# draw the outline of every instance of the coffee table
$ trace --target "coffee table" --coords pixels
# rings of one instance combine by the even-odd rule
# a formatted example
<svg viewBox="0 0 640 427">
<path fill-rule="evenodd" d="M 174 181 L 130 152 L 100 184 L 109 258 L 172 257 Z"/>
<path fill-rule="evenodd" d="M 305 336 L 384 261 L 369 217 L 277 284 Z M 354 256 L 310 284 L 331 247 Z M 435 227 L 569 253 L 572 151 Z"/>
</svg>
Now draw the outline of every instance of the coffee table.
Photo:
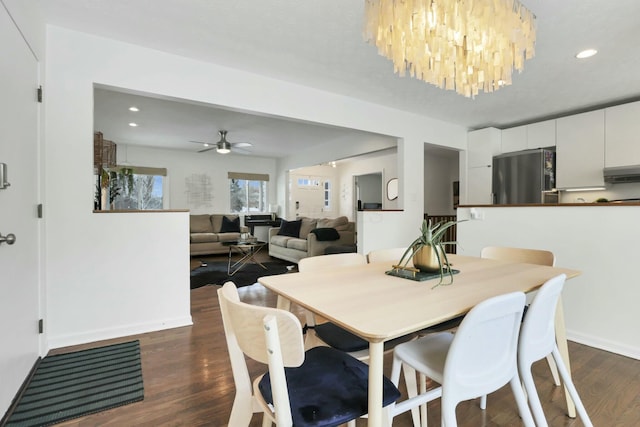
<svg viewBox="0 0 640 427">
<path fill-rule="evenodd" d="M 236 241 L 231 241 L 229 242 L 223 242 L 223 245 L 229 247 L 228 269 L 228 276 L 232 276 L 250 263 L 256 264 L 266 270 L 268 268 L 265 266 L 255 258 L 255 255 L 267 245 L 267 242 L 258 241 L 254 242 Z M 232 256 L 234 251 L 242 255 L 240 259 L 236 261 L 232 264 Z"/>
</svg>

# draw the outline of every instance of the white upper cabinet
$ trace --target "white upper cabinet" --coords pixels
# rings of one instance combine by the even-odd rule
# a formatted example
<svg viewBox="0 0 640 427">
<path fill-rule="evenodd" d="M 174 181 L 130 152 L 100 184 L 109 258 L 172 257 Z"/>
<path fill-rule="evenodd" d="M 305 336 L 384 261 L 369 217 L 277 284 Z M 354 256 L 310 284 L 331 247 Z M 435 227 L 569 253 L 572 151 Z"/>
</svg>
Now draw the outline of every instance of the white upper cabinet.
<svg viewBox="0 0 640 427">
<path fill-rule="evenodd" d="M 561 118 L 556 120 L 557 131 L 556 148 L 556 173 L 557 177 L 556 184 L 558 189 L 593 187 L 604 187 L 603 175 L 604 161 L 604 132 L 605 134 L 604 110 L 598 110 Z"/>
<path fill-rule="evenodd" d="M 535 149 L 556 146 L 556 120 L 553 119 L 527 125 L 527 149 Z"/>
<path fill-rule="evenodd" d="M 491 167 L 493 156 L 501 154 L 501 130 L 494 128 L 486 128 L 474 131 L 468 133 L 467 160 L 467 167 L 469 168 L 485 166 L 486 167 Z"/>
<path fill-rule="evenodd" d="M 502 149 L 502 153 L 506 153 L 524 150 L 528 149 L 527 148 L 527 126 L 519 126 L 515 127 L 502 130 L 502 141 L 501 145 Z"/>
<path fill-rule="evenodd" d="M 605 109 L 605 118 L 606 122 L 605 133 L 605 167 L 614 167 L 636 165 L 640 165 L 640 101 L 611 107 Z"/>
<path fill-rule="evenodd" d="M 485 128 L 468 133 L 467 159 L 466 202 L 463 198 L 463 204 L 492 204 L 492 170 L 493 156 L 501 154 L 501 131 L 496 128 Z"/>
<path fill-rule="evenodd" d="M 556 120 L 554 119 L 511 128 L 502 130 L 502 152 L 506 153 L 530 149 L 534 149 L 552 147 L 556 145 Z"/>
</svg>

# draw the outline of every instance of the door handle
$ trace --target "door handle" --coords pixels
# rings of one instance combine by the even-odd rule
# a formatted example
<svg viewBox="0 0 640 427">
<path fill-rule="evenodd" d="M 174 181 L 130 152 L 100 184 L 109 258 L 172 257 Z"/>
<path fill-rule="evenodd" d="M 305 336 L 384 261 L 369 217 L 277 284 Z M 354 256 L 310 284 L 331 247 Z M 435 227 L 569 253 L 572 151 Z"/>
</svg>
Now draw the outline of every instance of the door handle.
<svg viewBox="0 0 640 427">
<path fill-rule="evenodd" d="M 11 233 L 7 234 L 6 236 L 2 236 L 0 232 L 0 244 L 5 243 L 9 244 L 7 245 L 12 245 L 15 243 L 16 239 L 15 235 Z"/>
</svg>

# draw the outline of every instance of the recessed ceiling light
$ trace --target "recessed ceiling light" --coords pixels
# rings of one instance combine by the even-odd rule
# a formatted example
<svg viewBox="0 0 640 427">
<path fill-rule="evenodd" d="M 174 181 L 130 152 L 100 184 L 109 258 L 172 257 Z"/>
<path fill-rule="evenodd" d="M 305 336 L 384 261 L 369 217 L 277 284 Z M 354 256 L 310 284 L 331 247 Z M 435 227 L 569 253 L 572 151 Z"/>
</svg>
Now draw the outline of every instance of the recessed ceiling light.
<svg viewBox="0 0 640 427">
<path fill-rule="evenodd" d="M 140 109 L 134 106 L 133 106 L 129 108 L 129 111 L 136 112 L 140 111 L 138 110 Z"/>
<path fill-rule="evenodd" d="M 128 124 L 130 125 L 129 126 L 133 127 L 137 127 L 139 125 L 136 123 L 132 122 Z"/>
<path fill-rule="evenodd" d="M 586 49 L 576 54 L 576 58 L 581 59 L 583 59 L 591 57 L 597 54 L 597 50 L 593 49 Z"/>
</svg>

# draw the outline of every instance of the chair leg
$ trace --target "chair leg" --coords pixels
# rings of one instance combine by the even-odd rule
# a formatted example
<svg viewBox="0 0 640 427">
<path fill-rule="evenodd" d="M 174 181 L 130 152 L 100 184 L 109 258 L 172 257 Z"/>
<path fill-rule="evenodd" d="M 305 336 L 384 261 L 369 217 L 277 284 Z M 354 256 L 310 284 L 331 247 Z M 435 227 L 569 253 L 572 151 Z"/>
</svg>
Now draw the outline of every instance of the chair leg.
<svg viewBox="0 0 640 427">
<path fill-rule="evenodd" d="M 229 420 L 229 425 L 242 427 L 243 426 L 249 426 L 253 413 L 253 398 L 250 394 L 246 396 L 242 394 L 236 393 L 233 404 Z M 264 418 L 267 418 L 266 414 Z"/>
<path fill-rule="evenodd" d="M 483 395 L 482 397 L 481 395 L 480 405 L 480 409 L 482 410 L 486 410 L 487 399 L 487 395 Z"/>
<path fill-rule="evenodd" d="M 529 408 L 524 393 L 519 377 L 516 373 L 510 382 L 510 385 L 516 401 L 519 410 L 520 416 L 525 426 L 526 427 L 535 427 L 535 424 Z"/>
<path fill-rule="evenodd" d="M 553 377 L 554 383 L 557 387 L 561 385 L 560 379 L 556 365 L 554 360 L 551 354 L 550 354 L 545 357 L 549 366 L 549 368 Z"/>
<path fill-rule="evenodd" d="M 594 427 L 579 396 L 569 373 L 566 368 L 559 350 L 556 344 L 553 349 L 552 354 L 562 380 L 574 403 L 578 414 L 582 421 L 585 427 Z"/>
<path fill-rule="evenodd" d="M 427 417 L 427 403 L 420 406 L 420 427 L 427 427 L 428 418 Z M 419 376 L 420 386 L 420 394 L 426 394 L 426 376 L 420 372 Z M 414 420 L 414 426 L 415 424 L 415 418 Z M 413 417 L 413 411 L 412 414 Z"/>
<path fill-rule="evenodd" d="M 546 427 L 548 426 L 540 400 L 536 389 L 531 370 L 531 363 L 527 366 L 519 366 L 520 374 L 532 413 L 537 427 Z"/>
<path fill-rule="evenodd" d="M 405 380 L 407 391 L 408 398 L 417 396 L 416 371 L 410 366 L 406 364 L 402 364 L 402 368 Z M 413 425 L 415 427 L 420 427 L 420 420 L 419 411 L 417 407 L 413 407 L 411 410 L 411 414 Z M 424 375 L 419 375 L 422 377 Z"/>
</svg>

